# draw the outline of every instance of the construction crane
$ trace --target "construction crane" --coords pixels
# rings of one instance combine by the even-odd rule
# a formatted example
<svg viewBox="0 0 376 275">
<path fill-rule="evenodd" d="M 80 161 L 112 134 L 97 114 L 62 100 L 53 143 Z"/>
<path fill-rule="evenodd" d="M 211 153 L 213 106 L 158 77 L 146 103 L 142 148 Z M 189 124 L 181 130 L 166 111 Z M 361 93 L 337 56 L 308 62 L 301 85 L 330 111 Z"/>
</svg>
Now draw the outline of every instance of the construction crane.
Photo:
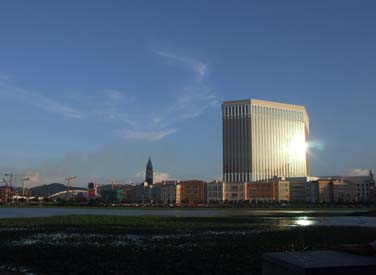
<svg viewBox="0 0 376 275">
<path fill-rule="evenodd" d="M 25 178 L 22 178 L 22 196 L 25 196 L 25 182 L 30 180 L 31 179 L 27 177 L 23 177 Z"/>
<path fill-rule="evenodd" d="M 3 173 L 4 177 L 5 177 L 9 177 L 9 181 L 6 181 L 5 178 L 3 178 L 3 181 L 7 187 L 11 187 L 13 183 L 17 176 L 18 177 L 22 177 L 22 179 L 23 177 L 22 181 L 26 180 L 24 181 L 31 180 L 28 178 L 24 178 L 26 176 L 23 174 L 17 174 L 13 172 Z"/>
<path fill-rule="evenodd" d="M 7 201 L 9 195 L 12 195 L 12 200 L 13 202 L 12 188 L 11 190 L 13 182 L 16 176 L 19 176 L 24 177 L 24 175 L 22 174 L 17 174 L 12 171 L 2 174 L 5 176 L 2 178 L 2 179 L 5 185 L 5 200 Z M 4 177 L 5 177 L 9 177 L 9 180 L 7 181 Z M 24 187 L 23 188 L 23 195 L 24 193 Z M 23 184 L 24 185 L 24 181 Z"/>
<path fill-rule="evenodd" d="M 69 176 L 71 177 L 67 177 L 65 180 L 67 181 L 67 190 L 65 198 L 66 197 L 67 199 L 67 196 L 70 191 L 71 186 L 71 182 L 72 180 L 77 178 L 77 176 Z"/>
<path fill-rule="evenodd" d="M 15 175 L 13 172 L 9 172 L 11 173 L 5 173 L 4 175 L 5 177 L 9 177 L 9 181 L 4 181 L 5 183 L 7 188 L 9 185 L 9 187 L 12 186 L 13 179 Z M 4 180 L 4 178 L 2 179 Z"/>
</svg>

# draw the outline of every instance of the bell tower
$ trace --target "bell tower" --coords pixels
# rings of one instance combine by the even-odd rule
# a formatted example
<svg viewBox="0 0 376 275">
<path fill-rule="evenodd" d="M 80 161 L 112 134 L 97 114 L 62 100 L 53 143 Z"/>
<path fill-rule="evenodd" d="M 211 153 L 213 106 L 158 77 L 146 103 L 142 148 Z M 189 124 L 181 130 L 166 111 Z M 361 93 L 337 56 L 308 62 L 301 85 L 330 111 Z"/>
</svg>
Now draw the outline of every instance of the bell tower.
<svg viewBox="0 0 376 275">
<path fill-rule="evenodd" d="M 150 156 L 149 157 L 146 168 L 145 178 L 145 182 L 146 182 L 150 185 L 154 184 L 153 183 L 153 168 Z"/>
</svg>

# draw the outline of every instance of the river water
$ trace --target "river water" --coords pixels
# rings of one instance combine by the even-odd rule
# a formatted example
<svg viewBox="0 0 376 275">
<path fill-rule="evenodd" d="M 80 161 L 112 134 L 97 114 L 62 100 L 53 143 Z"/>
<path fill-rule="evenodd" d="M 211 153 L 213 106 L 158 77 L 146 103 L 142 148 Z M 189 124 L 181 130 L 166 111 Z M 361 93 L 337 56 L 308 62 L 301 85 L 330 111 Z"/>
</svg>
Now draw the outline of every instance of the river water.
<svg viewBox="0 0 376 275">
<path fill-rule="evenodd" d="M 236 209 L 196 209 L 192 210 L 186 209 L 182 210 L 176 209 L 166 209 L 162 210 L 152 209 L 99 209 L 77 208 L 0 208 L 0 218 L 43 217 L 65 215 L 106 215 L 129 216 L 159 216 L 182 217 L 204 217 L 237 216 L 241 215 L 248 216 L 258 216 L 254 218 L 261 224 L 275 226 L 311 226 L 315 225 L 326 226 L 359 226 L 376 228 L 376 217 L 358 216 L 342 216 L 340 215 L 363 211 L 345 210 L 289 210 L 268 210 Z M 294 217 L 276 217 L 281 214 L 294 214 Z M 317 217 L 310 216 L 310 214 L 315 214 L 320 213 L 321 215 Z M 331 216 L 324 216 L 326 214 Z"/>
</svg>

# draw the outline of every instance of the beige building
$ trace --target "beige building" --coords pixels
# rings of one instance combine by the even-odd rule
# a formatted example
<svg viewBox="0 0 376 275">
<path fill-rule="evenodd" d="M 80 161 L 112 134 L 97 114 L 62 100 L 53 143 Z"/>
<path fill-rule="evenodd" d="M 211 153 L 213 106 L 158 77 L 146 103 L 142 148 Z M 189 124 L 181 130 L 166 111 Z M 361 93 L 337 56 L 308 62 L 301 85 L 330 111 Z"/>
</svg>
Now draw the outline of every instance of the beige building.
<svg viewBox="0 0 376 275">
<path fill-rule="evenodd" d="M 251 100 L 230 101 L 224 102 L 222 107 L 223 127 L 223 178 L 225 182 L 252 182 L 272 179 L 275 176 L 288 178 L 289 177 L 305 177 L 310 174 L 310 163 L 306 148 L 309 138 L 309 118 L 306 110 L 304 106 L 294 105 L 260 100 L 250 99 Z"/>
<path fill-rule="evenodd" d="M 336 202 L 354 202 L 356 198 L 356 186 L 352 182 L 341 179 L 336 179 L 338 180 L 333 180 L 333 201 Z"/>
<path fill-rule="evenodd" d="M 290 183 L 288 180 L 282 179 L 275 179 L 274 178 L 273 183 L 275 187 L 275 200 L 279 202 L 289 202 L 290 200 Z"/>
<path fill-rule="evenodd" d="M 360 202 L 364 202 L 368 201 L 372 199 L 371 191 L 374 186 L 374 183 L 372 171 L 370 171 L 370 175 L 364 176 L 356 176 L 346 177 L 343 179 L 353 183 L 355 187 L 356 191 L 356 200 Z"/>
<path fill-rule="evenodd" d="M 356 197 L 356 185 L 349 181 L 338 178 L 330 178 L 326 179 L 322 179 L 318 180 L 319 201 L 322 203 L 326 202 L 327 203 L 347 202 L 351 202 L 355 201 Z"/>
<path fill-rule="evenodd" d="M 206 202 L 209 203 L 222 203 L 223 201 L 223 182 L 219 181 L 214 181 L 212 182 L 208 182 L 206 185 Z"/>
<path fill-rule="evenodd" d="M 246 199 L 245 194 L 245 183 L 235 182 L 224 182 L 223 185 L 223 200 L 226 201 L 230 202 L 230 201 L 234 202 L 238 202 L 243 201 Z"/>
</svg>

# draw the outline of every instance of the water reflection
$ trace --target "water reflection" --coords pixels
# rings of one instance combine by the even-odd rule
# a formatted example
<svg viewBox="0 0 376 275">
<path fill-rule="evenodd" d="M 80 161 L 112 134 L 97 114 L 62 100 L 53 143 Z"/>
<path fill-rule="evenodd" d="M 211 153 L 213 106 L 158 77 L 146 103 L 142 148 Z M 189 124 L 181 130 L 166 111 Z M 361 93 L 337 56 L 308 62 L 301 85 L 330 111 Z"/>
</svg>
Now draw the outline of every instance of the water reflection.
<svg viewBox="0 0 376 275">
<path fill-rule="evenodd" d="M 305 216 L 301 217 L 299 217 L 294 220 L 294 225 L 299 226 L 309 226 L 317 224 L 317 221 L 314 220 Z"/>
<path fill-rule="evenodd" d="M 296 227 L 319 226 L 346 226 L 367 227 L 371 227 L 376 228 L 376 217 L 368 217 L 346 216 L 308 217 L 309 216 L 299 216 L 297 217 L 265 217 L 256 219 L 255 223 L 261 225 L 268 226 L 276 228 L 291 227 Z"/>
</svg>

